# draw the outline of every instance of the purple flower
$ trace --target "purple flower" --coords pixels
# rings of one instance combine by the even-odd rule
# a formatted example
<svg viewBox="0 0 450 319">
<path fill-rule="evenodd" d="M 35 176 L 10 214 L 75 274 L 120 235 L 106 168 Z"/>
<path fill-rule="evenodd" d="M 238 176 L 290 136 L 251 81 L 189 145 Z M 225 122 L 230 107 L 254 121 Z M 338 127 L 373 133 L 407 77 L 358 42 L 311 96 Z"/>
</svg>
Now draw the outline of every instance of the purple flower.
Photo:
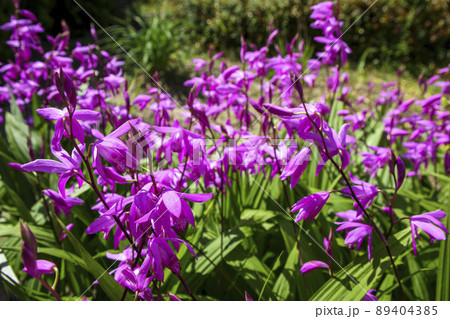
<svg viewBox="0 0 450 319">
<path fill-rule="evenodd" d="M 345 63 L 347 59 L 347 55 L 352 52 L 346 43 L 340 39 L 343 22 L 337 20 L 333 15 L 333 2 L 327 0 L 309 8 L 314 11 L 311 14 L 311 18 L 315 20 L 311 25 L 312 28 L 321 29 L 324 36 L 318 37 L 314 37 L 315 41 L 325 44 L 325 51 L 316 54 L 322 59 L 322 63 L 330 65 L 334 65 L 336 59 L 340 58 L 342 63 Z"/>
<path fill-rule="evenodd" d="M 138 224 L 147 223 L 151 223 L 153 229 L 158 236 L 165 234 L 170 234 L 174 231 L 170 228 L 174 227 L 175 231 L 182 232 L 187 226 L 189 222 L 194 228 L 195 222 L 193 212 L 185 200 L 185 199 L 196 202 L 203 202 L 211 198 L 212 194 L 195 194 L 179 193 L 172 190 L 166 190 L 161 194 L 159 199 L 155 206 L 149 201 L 153 200 L 147 196 L 143 196 L 137 197 L 138 201 L 136 202 L 137 206 L 140 210 L 145 209 L 142 207 L 152 207 L 147 214 L 145 210 L 145 215 L 136 221 Z"/>
<path fill-rule="evenodd" d="M 326 252 L 329 257 L 329 262 L 331 266 L 332 258 L 332 249 L 333 231 L 331 227 L 328 238 L 326 237 L 324 238 L 323 243 L 324 247 Z"/>
<path fill-rule="evenodd" d="M 329 269 L 329 265 L 324 262 L 320 261 L 311 261 L 304 263 L 300 269 L 300 272 L 303 274 L 307 273 L 318 268 L 324 268 Z"/>
<path fill-rule="evenodd" d="M 407 176 L 411 176 L 418 175 L 420 176 L 420 167 L 423 163 L 426 169 L 430 161 L 430 159 L 434 162 L 436 154 L 436 144 L 428 141 L 422 143 L 408 142 L 402 144 L 408 151 L 401 157 L 409 159 L 413 163 L 414 171 L 408 172 Z"/>
<path fill-rule="evenodd" d="M 336 215 L 342 219 L 344 219 L 347 221 L 354 222 L 361 221 L 363 218 L 364 217 L 356 212 L 358 211 L 352 210 L 347 210 L 347 211 L 336 213 Z"/>
<path fill-rule="evenodd" d="M 329 191 L 323 191 L 313 194 L 312 194 L 303 198 L 295 204 L 294 204 L 292 208 L 292 212 L 300 211 L 295 218 L 295 222 L 300 222 L 298 221 L 306 219 L 311 222 L 317 215 L 323 207 L 327 201 L 330 195 Z"/>
<path fill-rule="evenodd" d="M 351 186 L 354 192 L 361 205 L 366 209 L 372 205 L 374 199 L 378 193 L 378 188 L 366 182 L 364 182 L 358 179 L 349 172 L 350 180 L 358 186 Z M 346 196 L 352 197 L 352 195 L 349 187 L 345 187 L 339 191 Z M 355 202 L 353 206 L 357 209 L 358 215 L 363 215 L 363 210 L 357 203 L 354 197 Z"/>
<path fill-rule="evenodd" d="M 76 87 L 73 82 L 70 76 L 65 74 L 60 64 L 60 69 L 54 72 L 54 83 L 57 90 L 60 96 L 64 101 L 68 102 L 68 106 L 71 113 L 75 110 L 77 101 Z"/>
<path fill-rule="evenodd" d="M 314 132 L 299 132 L 299 136 L 303 139 L 308 141 L 311 140 L 317 144 L 320 148 L 321 153 L 322 157 L 318 164 L 316 175 L 318 175 L 321 170 L 329 159 L 324 151 L 326 147 L 330 156 L 339 155 L 341 159 L 343 170 L 347 167 L 350 161 L 350 157 L 348 152 L 345 148 L 346 144 L 346 138 L 347 132 L 350 127 L 348 123 L 343 125 L 338 135 L 335 130 L 328 125 L 325 120 L 322 120 L 322 130 L 325 134 L 324 138 L 325 142 L 324 146 L 323 140 L 320 133 Z"/>
<path fill-rule="evenodd" d="M 43 274 L 51 274 L 55 272 L 56 265 L 50 261 L 44 260 L 37 260 L 37 245 L 36 240 L 33 234 L 28 226 L 21 223 L 20 224 L 21 235 L 23 240 L 22 249 L 22 256 L 23 262 L 25 266 L 22 270 L 35 278 L 39 277 Z"/>
<path fill-rule="evenodd" d="M 370 114 L 367 110 L 363 110 L 362 112 L 353 114 L 345 115 L 343 118 L 345 121 L 352 122 L 352 130 L 353 132 L 359 129 L 360 128 L 365 128 L 367 119 L 367 115 L 371 115 Z"/>
<path fill-rule="evenodd" d="M 207 64 L 207 62 L 205 60 L 201 59 L 193 59 L 192 62 L 194 63 L 195 67 L 195 71 L 198 72 L 204 68 Z"/>
<path fill-rule="evenodd" d="M 94 159 L 93 167 L 95 167 L 99 175 L 107 181 L 114 179 L 114 175 L 112 171 L 108 171 L 102 164 L 101 158 L 104 158 L 108 162 L 114 166 L 115 170 L 120 173 L 125 173 L 127 168 L 134 168 L 137 164 L 136 158 L 131 154 L 128 146 L 121 140 L 119 138 L 131 130 L 133 126 L 137 124 L 140 120 L 131 120 L 126 122 L 114 131 L 106 136 L 102 136 L 93 146 L 93 161 Z M 116 177 L 116 181 L 118 181 Z"/>
<path fill-rule="evenodd" d="M 335 223 L 341 225 L 337 229 L 337 231 L 344 230 L 348 230 L 349 228 L 353 228 L 352 230 L 347 232 L 345 236 L 345 244 L 350 246 L 351 250 L 354 246 L 357 251 L 359 250 L 366 236 L 368 236 L 368 251 L 369 261 L 372 257 L 372 227 L 361 223 L 355 222 L 351 222 L 347 221 L 345 222 L 341 222 Z"/>
<path fill-rule="evenodd" d="M 440 220 L 441 219 L 446 217 L 446 213 L 441 210 L 437 210 L 437 211 L 425 213 L 420 215 L 416 215 L 411 218 L 410 222 L 412 237 L 412 242 L 413 246 L 414 254 L 417 255 L 416 246 L 416 236 L 420 241 L 420 237 L 418 233 L 418 228 L 425 232 L 429 236 L 432 244 L 436 240 L 445 240 L 446 238 L 445 232 L 448 234 L 448 231 L 444 225 Z"/>
<path fill-rule="evenodd" d="M 172 127 L 161 127 L 154 126 L 153 129 L 157 132 L 164 134 L 171 134 L 170 138 L 165 142 L 163 146 L 165 154 L 166 159 L 170 165 L 172 162 L 172 157 L 173 153 L 179 153 L 179 157 L 180 163 L 187 154 L 191 153 L 192 147 L 191 140 L 196 139 L 201 140 L 204 138 L 200 135 L 192 132 L 188 130 L 181 127 L 176 120 Z"/>
<path fill-rule="evenodd" d="M 374 294 L 376 290 L 374 289 L 370 289 L 365 295 L 362 300 L 363 301 L 378 301 L 377 297 Z"/>
<path fill-rule="evenodd" d="M 152 292 L 149 286 L 150 282 L 156 277 L 155 275 L 148 277 L 147 276 L 149 270 L 151 265 L 151 257 L 147 255 L 141 266 L 136 268 L 134 271 L 128 268 L 123 269 L 122 272 L 123 277 L 121 278 L 120 283 L 124 286 L 129 288 L 134 292 L 138 292 L 138 294 L 142 299 L 147 300 L 153 300 Z"/>
<path fill-rule="evenodd" d="M 290 188 L 293 188 L 297 184 L 299 179 L 303 173 L 309 161 L 311 152 L 309 148 L 303 148 L 302 150 L 292 157 L 292 158 L 286 166 L 280 176 L 280 180 L 284 180 L 288 177 L 291 176 Z"/>
<path fill-rule="evenodd" d="M 80 205 L 84 202 L 83 200 L 78 198 L 68 197 L 65 198 L 60 194 L 50 189 L 44 190 L 44 194 L 51 198 L 55 207 L 55 213 L 59 216 L 62 210 L 66 215 L 68 217 L 70 213 L 70 209 L 75 205 Z"/>
<path fill-rule="evenodd" d="M 67 233 L 64 231 L 63 231 L 59 239 L 59 241 L 61 241 L 67 237 Z M 75 225 L 71 223 L 67 225 L 66 228 L 68 231 L 72 231 L 72 230 L 74 226 Z"/>
<path fill-rule="evenodd" d="M 56 120 L 55 129 L 55 134 L 54 139 L 59 142 L 64 134 L 67 138 L 68 136 L 67 132 L 70 132 L 70 128 L 68 122 L 69 114 L 66 108 L 62 110 L 54 108 L 48 107 L 50 108 L 38 109 L 37 108 L 36 112 L 43 117 L 48 120 Z M 94 121 L 100 118 L 101 114 L 95 111 L 89 110 L 75 110 L 72 116 L 72 124 L 73 136 L 84 145 L 84 134 L 83 129 L 78 120 L 87 121 L 93 120 Z"/>
<path fill-rule="evenodd" d="M 38 159 L 29 163 L 23 164 L 20 168 L 26 171 L 34 171 L 60 174 L 60 178 L 58 182 L 58 188 L 61 194 L 65 199 L 66 195 L 66 183 L 72 176 L 76 176 L 80 189 L 83 184 L 83 174 L 80 166 L 82 159 L 75 148 L 71 156 L 57 143 L 51 145 L 58 147 L 58 150 L 53 148 L 52 150 L 54 154 L 61 162 L 45 159 Z M 79 149 L 84 153 L 84 145 L 79 145 Z"/>
<path fill-rule="evenodd" d="M 172 301 L 180 301 L 182 300 L 175 295 L 170 293 L 168 294 L 169 296 L 169 300 Z"/>
<path fill-rule="evenodd" d="M 375 154 L 368 152 L 360 152 L 359 155 L 363 157 L 362 162 L 365 167 L 366 167 L 365 171 L 370 174 L 371 179 L 373 179 L 380 168 L 384 168 L 391 154 L 391 150 L 388 148 L 369 146 L 370 149 L 376 152 Z"/>
<path fill-rule="evenodd" d="M 297 109 L 297 110 L 285 107 L 278 106 L 274 104 L 268 103 L 263 103 L 263 105 L 267 110 L 269 113 L 282 117 L 289 117 L 294 115 L 295 111 L 299 112 L 299 109 Z"/>
<path fill-rule="evenodd" d="M 323 20 L 332 16 L 333 16 L 333 2 L 331 1 L 323 1 L 325 2 L 321 2 L 316 5 L 310 7 L 311 11 L 312 9 L 313 11 L 310 16 L 312 19 L 319 20 Z"/>
<path fill-rule="evenodd" d="M 149 239 L 148 244 L 148 248 L 151 261 L 152 268 L 155 273 L 157 279 L 162 282 L 164 281 L 164 274 L 163 267 L 166 267 L 171 270 L 174 274 L 178 275 L 181 269 L 180 268 L 179 261 L 177 257 L 170 246 L 166 241 L 176 241 L 184 243 L 190 252 L 197 258 L 195 253 L 189 244 L 179 239 L 171 238 L 161 238 L 157 238 Z"/>
<path fill-rule="evenodd" d="M 402 185 L 405 178 L 405 165 L 401 157 L 397 157 L 397 183 L 396 188 L 399 189 Z"/>
</svg>

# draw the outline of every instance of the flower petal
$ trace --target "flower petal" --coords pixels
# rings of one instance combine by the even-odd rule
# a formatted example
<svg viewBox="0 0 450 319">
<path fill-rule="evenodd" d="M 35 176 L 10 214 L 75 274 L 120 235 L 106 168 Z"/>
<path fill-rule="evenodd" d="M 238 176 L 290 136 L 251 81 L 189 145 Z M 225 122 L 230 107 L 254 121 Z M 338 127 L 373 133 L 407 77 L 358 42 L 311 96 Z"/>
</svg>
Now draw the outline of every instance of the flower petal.
<svg viewBox="0 0 450 319">
<path fill-rule="evenodd" d="M 39 159 L 32 162 L 22 165 L 21 168 L 27 171 L 35 171 L 51 173 L 64 173 L 68 171 L 68 169 L 65 165 L 60 162 L 52 160 L 43 159 Z"/>
<path fill-rule="evenodd" d="M 303 264 L 300 270 L 301 273 L 304 274 L 309 272 L 318 268 L 329 268 L 329 265 L 321 261 L 311 261 Z"/>
</svg>

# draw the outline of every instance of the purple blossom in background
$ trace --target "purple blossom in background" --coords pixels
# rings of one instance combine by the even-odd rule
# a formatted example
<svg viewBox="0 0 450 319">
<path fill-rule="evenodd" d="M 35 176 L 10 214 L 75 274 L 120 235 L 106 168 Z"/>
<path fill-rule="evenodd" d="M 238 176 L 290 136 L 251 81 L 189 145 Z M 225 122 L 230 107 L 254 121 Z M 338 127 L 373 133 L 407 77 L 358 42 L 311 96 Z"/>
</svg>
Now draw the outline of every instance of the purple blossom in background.
<svg viewBox="0 0 450 319">
<path fill-rule="evenodd" d="M 318 52 L 317 55 L 322 60 L 324 64 L 333 65 L 335 64 L 337 59 L 339 59 L 341 64 L 345 64 L 347 60 L 347 55 L 351 53 L 352 51 L 344 41 L 340 38 L 342 33 L 341 29 L 343 26 L 343 22 L 335 20 L 333 9 L 333 2 L 329 1 L 325 1 L 311 7 L 312 12 L 311 17 L 314 21 L 310 27 L 322 30 L 324 36 L 320 37 L 314 37 L 314 41 L 325 44 L 324 52 Z"/>
<path fill-rule="evenodd" d="M 61 241 L 67 237 L 67 233 L 64 231 L 63 231 L 59 239 L 59 241 Z M 72 231 L 74 226 L 75 225 L 71 223 L 71 224 L 66 225 L 66 229 L 69 231 Z"/>
<path fill-rule="evenodd" d="M 349 210 L 347 211 L 336 213 L 336 214 L 339 218 L 344 219 L 349 222 L 357 222 L 362 220 L 363 218 L 364 217 L 356 212 L 358 211 L 353 210 Z"/>
<path fill-rule="evenodd" d="M 377 174 L 378 170 L 384 168 L 391 154 L 391 150 L 388 148 L 368 146 L 371 150 L 377 152 L 375 154 L 368 152 L 360 152 L 359 154 L 362 158 L 362 162 L 366 169 L 366 173 L 370 174 L 371 179 L 375 178 L 376 173 Z"/>
</svg>

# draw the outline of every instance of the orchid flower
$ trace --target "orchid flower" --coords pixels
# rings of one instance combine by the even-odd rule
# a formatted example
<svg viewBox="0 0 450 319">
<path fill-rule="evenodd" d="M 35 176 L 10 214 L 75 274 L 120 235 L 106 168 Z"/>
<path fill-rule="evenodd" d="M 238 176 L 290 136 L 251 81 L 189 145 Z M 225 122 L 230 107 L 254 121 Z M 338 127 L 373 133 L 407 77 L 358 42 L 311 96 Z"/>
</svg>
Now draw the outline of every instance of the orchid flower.
<svg viewBox="0 0 450 319">
<path fill-rule="evenodd" d="M 354 206 L 357 210 L 359 216 L 363 214 L 363 210 L 356 201 L 357 198 L 360 203 L 366 209 L 372 205 L 373 201 L 378 194 L 378 188 L 366 182 L 362 181 L 358 179 L 350 173 L 350 180 L 357 186 L 351 186 L 356 196 Z M 345 187 L 339 191 L 346 196 L 352 197 L 352 195 L 349 187 Z"/>
<path fill-rule="evenodd" d="M 323 191 L 318 193 L 312 194 L 303 198 L 298 202 L 294 204 L 291 211 L 294 212 L 299 211 L 295 219 L 295 222 L 299 222 L 301 220 L 306 219 L 309 221 L 311 221 L 316 217 L 327 201 L 330 195 L 329 191 Z"/>
<path fill-rule="evenodd" d="M 48 120 L 56 120 L 55 130 L 55 134 L 54 138 L 59 142 L 63 136 L 69 137 L 68 133 L 71 132 L 68 121 L 69 117 L 69 113 L 66 108 L 62 110 L 54 108 L 48 107 L 50 108 L 38 109 L 36 110 L 38 114 Z M 89 110 L 75 110 L 72 116 L 72 122 L 71 126 L 73 135 L 80 143 L 84 144 L 84 140 L 85 138 L 83 129 L 78 120 L 87 121 L 95 121 L 100 118 L 101 114 L 95 111 Z"/>
<path fill-rule="evenodd" d="M 336 222 L 340 225 L 337 229 L 337 231 L 352 229 L 351 231 L 347 231 L 345 237 L 345 244 L 350 246 L 351 248 L 355 247 L 358 252 L 365 238 L 368 237 L 368 257 L 370 261 L 372 258 L 372 227 L 364 224 L 363 223 L 346 221 L 347 222 Z"/>
<path fill-rule="evenodd" d="M 412 216 L 410 222 L 412 237 L 412 242 L 414 254 L 417 255 L 416 244 L 416 238 L 420 240 L 418 229 L 420 229 L 424 232 L 429 236 L 432 244 L 436 240 L 445 240 L 446 238 L 445 233 L 449 233 L 445 226 L 440 220 L 446 217 L 446 213 L 441 210 L 437 210 L 437 211 L 425 213 L 424 214 Z"/>
<path fill-rule="evenodd" d="M 20 168 L 26 171 L 34 171 L 60 174 L 60 178 L 58 182 L 58 189 L 63 198 L 66 198 L 66 186 L 67 182 L 72 176 L 76 176 L 80 189 L 83 184 L 83 174 L 80 165 L 82 160 L 78 152 L 74 149 L 71 157 L 58 143 L 59 150 L 53 149 L 53 152 L 60 162 L 54 160 L 44 159 L 38 159 L 29 163 L 23 164 Z M 79 147 L 84 153 L 84 145 L 80 145 Z"/>
</svg>

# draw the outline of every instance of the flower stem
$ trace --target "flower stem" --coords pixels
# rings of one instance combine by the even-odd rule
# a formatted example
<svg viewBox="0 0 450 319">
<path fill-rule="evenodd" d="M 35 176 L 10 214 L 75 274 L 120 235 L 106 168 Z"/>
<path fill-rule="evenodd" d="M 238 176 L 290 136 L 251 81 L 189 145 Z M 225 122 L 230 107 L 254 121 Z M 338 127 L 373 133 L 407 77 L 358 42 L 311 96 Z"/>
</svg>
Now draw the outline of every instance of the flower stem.
<svg viewBox="0 0 450 319">
<path fill-rule="evenodd" d="M 58 293 L 51 287 L 40 277 L 38 279 L 45 288 L 49 290 L 58 301 L 61 301 L 61 299 Z"/>
<path fill-rule="evenodd" d="M 325 154 L 335 167 L 343 178 L 345 183 L 349 189 L 353 198 L 357 204 L 362 210 L 364 215 L 369 221 L 371 225 L 375 231 L 382 241 L 385 247 L 391 262 L 397 280 L 404 300 L 407 299 L 405 294 L 403 288 L 399 274 L 396 266 L 388 243 L 385 236 L 374 222 L 367 212 L 365 208 L 361 203 L 355 193 L 350 182 L 347 177 L 342 167 L 340 167 L 332 157 L 329 152 L 326 145 L 325 140 L 323 133 L 318 126 L 313 120 L 310 115 L 308 111 L 302 95 L 298 92 L 302 103 L 305 110 L 308 118 L 316 129 L 322 140 L 324 146 L 323 150 Z"/>
<path fill-rule="evenodd" d="M 180 273 L 178 273 L 177 276 L 183 285 L 186 291 L 192 299 L 192 300 L 196 301 L 196 299 L 194 295 L 193 294 L 185 281 L 182 277 Z"/>
</svg>

